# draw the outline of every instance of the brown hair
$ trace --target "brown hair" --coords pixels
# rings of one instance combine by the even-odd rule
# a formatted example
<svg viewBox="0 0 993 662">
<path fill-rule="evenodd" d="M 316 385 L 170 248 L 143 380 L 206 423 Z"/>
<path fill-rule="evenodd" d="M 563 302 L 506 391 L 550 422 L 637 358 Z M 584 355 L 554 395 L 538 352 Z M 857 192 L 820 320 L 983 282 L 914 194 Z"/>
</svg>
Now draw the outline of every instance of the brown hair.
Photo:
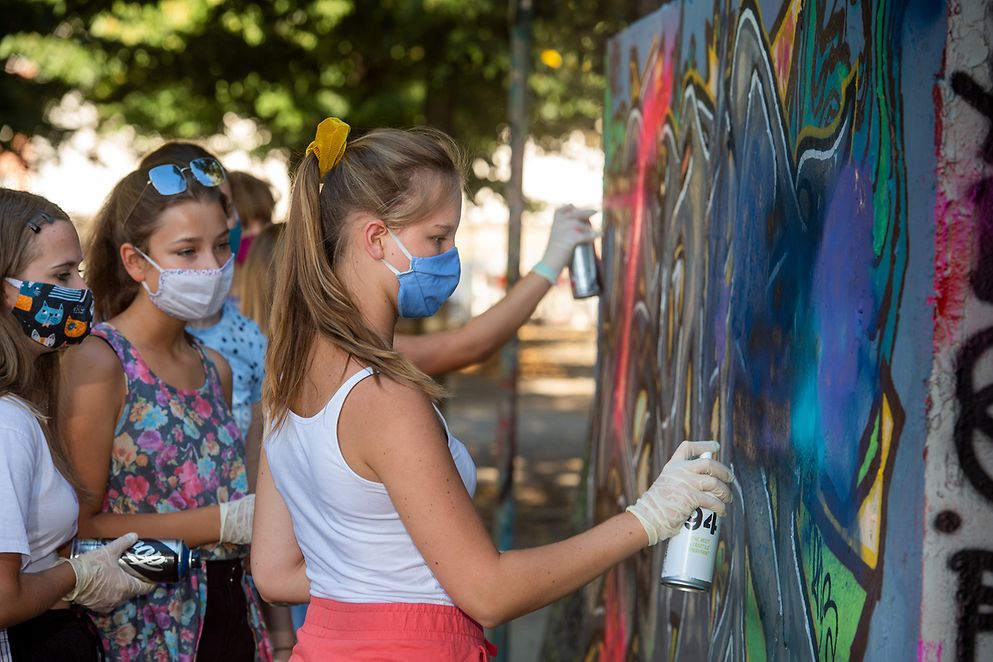
<svg viewBox="0 0 993 662">
<path fill-rule="evenodd" d="M 282 259 L 270 321 L 270 342 L 266 362 L 264 404 L 271 426 L 277 426 L 284 420 L 290 401 L 303 383 L 311 348 L 317 333 L 329 339 L 356 359 L 397 382 L 418 388 L 436 400 L 444 395 L 441 386 L 398 353 L 368 327 L 336 270 L 346 245 L 350 218 L 363 211 L 383 220 L 393 230 L 418 222 L 444 201 L 460 195 L 464 186 L 464 167 L 456 145 L 446 134 L 430 129 L 377 129 L 348 142 L 340 163 L 328 171 L 321 181 L 317 158 L 311 153 L 304 158 L 295 176 Z"/>
<path fill-rule="evenodd" d="M 47 352 L 37 357 L 28 351 L 22 339 L 23 330 L 19 321 L 4 307 L 0 319 L 0 396 L 14 395 L 29 405 L 42 428 L 49 447 L 53 462 L 60 473 L 78 490 L 81 486 L 74 472 L 57 427 L 60 351 Z M 71 222 L 67 214 L 60 208 L 43 197 L 20 191 L 0 187 L 0 278 L 19 277 L 22 272 L 36 257 L 35 242 L 36 232 L 27 224 L 42 211 L 55 221 Z"/>
<path fill-rule="evenodd" d="M 120 247 L 127 242 L 148 253 L 148 238 L 158 227 L 159 216 L 170 207 L 186 201 L 217 201 L 224 207 L 224 195 L 215 187 L 204 187 L 191 177 L 187 177 L 187 190 L 179 194 L 163 196 L 148 184 L 147 166 L 130 173 L 117 183 L 97 215 L 86 251 L 87 282 L 94 294 L 97 320 L 106 320 L 119 314 L 132 303 L 140 286 L 126 271 L 119 255 Z"/>
<path fill-rule="evenodd" d="M 273 304 L 275 285 L 275 279 L 281 254 L 285 223 L 275 223 L 267 226 L 258 234 L 252 243 L 241 272 L 242 280 L 241 300 L 240 307 L 242 314 L 256 322 L 265 336 L 269 337 L 269 319 Z"/>
<path fill-rule="evenodd" d="M 191 161 L 198 158 L 213 158 L 219 161 L 216 157 L 203 147 L 194 143 L 184 142 L 167 142 L 144 157 L 139 164 L 139 169 L 146 169 L 157 165 L 168 164 L 175 164 L 185 167 Z"/>
<path fill-rule="evenodd" d="M 248 173 L 234 171 L 227 173 L 231 187 L 233 201 L 240 217 L 243 222 L 259 221 L 264 225 L 271 224 L 275 201 L 270 185 L 266 182 Z"/>
</svg>

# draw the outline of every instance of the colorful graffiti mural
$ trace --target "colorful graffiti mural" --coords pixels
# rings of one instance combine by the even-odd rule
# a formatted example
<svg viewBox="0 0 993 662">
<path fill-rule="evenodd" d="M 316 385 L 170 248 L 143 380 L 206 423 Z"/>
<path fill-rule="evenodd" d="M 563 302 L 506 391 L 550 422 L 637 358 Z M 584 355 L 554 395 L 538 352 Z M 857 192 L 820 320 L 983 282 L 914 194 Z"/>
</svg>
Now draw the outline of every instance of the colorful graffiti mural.
<svg viewBox="0 0 993 662">
<path fill-rule="evenodd" d="M 959 280 L 944 283 L 935 222 L 941 199 L 942 132 L 950 120 L 935 81 L 942 78 L 980 118 L 992 109 L 989 81 L 952 76 L 944 59 L 953 13 L 943 3 L 920 1 L 740 0 L 736 2 L 680 0 L 667 4 L 612 40 L 608 52 L 604 132 L 606 155 L 604 260 L 606 293 L 601 302 L 597 403 L 589 485 L 592 520 L 606 519 L 639 496 L 682 438 L 718 438 L 737 477 L 735 506 L 724 527 L 714 591 L 704 595 L 675 592 L 657 583 L 665 546 L 644 553 L 592 584 L 584 594 L 587 660 L 780 660 L 923 659 L 978 659 L 973 639 L 993 627 L 989 580 L 992 527 L 985 528 L 986 546 L 940 551 L 947 612 L 928 637 L 921 576 L 928 573 L 925 472 L 950 468 L 942 459 L 923 456 L 936 432 L 934 416 L 960 410 L 942 439 L 982 498 L 993 499 L 992 445 L 993 331 L 952 354 L 940 403 L 934 400 L 935 343 L 957 347 L 958 332 L 940 324 L 955 297 L 935 298 L 968 287 L 993 295 L 993 273 L 966 269 L 977 236 L 989 271 L 993 246 L 989 179 L 974 180 L 970 200 L 985 210 L 969 228 L 948 228 L 958 242 L 944 258 Z M 989 30 L 972 35 L 986 45 L 961 46 L 978 68 L 991 62 Z M 967 513 L 949 508 L 946 527 Z M 993 138 L 987 138 L 983 153 L 993 157 Z"/>
</svg>

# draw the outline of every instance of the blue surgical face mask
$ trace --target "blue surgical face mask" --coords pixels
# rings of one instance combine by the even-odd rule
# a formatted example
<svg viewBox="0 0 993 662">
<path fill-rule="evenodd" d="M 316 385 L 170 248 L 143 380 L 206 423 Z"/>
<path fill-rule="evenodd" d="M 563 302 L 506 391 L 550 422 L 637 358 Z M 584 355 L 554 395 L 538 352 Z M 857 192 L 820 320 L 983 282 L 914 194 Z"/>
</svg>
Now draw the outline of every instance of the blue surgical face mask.
<svg viewBox="0 0 993 662">
<path fill-rule="evenodd" d="M 454 246 L 442 254 L 426 257 L 413 256 L 393 232 L 388 230 L 390 235 L 397 246 L 410 261 L 410 268 L 402 273 L 384 259 L 382 261 L 399 279 L 398 310 L 400 316 L 406 318 L 421 318 L 433 316 L 452 294 L 459 283 L 461 271 L 458 251 Z"/>
</svg>

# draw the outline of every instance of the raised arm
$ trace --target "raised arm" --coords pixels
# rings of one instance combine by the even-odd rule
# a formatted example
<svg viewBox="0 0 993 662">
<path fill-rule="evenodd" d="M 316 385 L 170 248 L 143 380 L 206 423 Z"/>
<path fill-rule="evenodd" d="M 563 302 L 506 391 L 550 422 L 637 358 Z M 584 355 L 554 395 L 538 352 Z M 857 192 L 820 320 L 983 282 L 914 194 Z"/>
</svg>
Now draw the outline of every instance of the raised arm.
<svg viewBox="0 0 993 662">
<path fill-rule="evenodd" d="M 384 380 L 378 385 L 369 379 L 355 388 L 346 404 L 339 425 L 344 454 L 356 457 L 356 472 L 370 471 L 384 484 L 413 541 L 442 586 L 458 606 L 483 625 L 491 627 L 551 603 L 573 591 L 649 544 L 649 533 L 638 517 L 625 511 L 583 533 L 560 542 L 536 548 L 500 553 L 495 547 L 462 483 L 450 454 L 440 422 L 424 395 Z M 660 530 L 671 536 L 697 506 L 702 505 L 722 514 L 730 493 L 723 481 L 731 479 L 727 468 L 712 460 L 680 460 L 669 464 L 648 493 L 675 507 L 670 511 L 647 513 L 656 542 Z M 383 402 L 389 402 L 390 416 L 384 415 Z"/>
<path fill-rule="evenodd" d="M 459 328 L 421 335 L 396 335 L 393 347 L 428 375 L 437 376 L 485 361 L 503 346 L 532 315 L 538 304 L 558 278 L 571 257 L 576 245 L 594 239 L 588 220 L 591 211 L 565 207 L 557 210 L 544 256 L 531 273 L 520 279 L 511 289 L 504 298 L 488 310 Z"/>
<path fill-rule="evenodd" d="M 439 376 L 486 360 L 502 347 L 531 316 L 540 301 L 551 287 L 548 280 L 532 272 L 517 282 L 504 298 L 485 312 L 458 328 L 419 335 L 395 335 L 394 348 L 413 362 L 416 366 L 429 375 Z"/>
<path fill-rule="evenodd" d="M 259 458 L 259 471 L 256 487 L 256 501 L 251 560 L 253 578 L 261 596 L 268 602 L 279 604 L 298 604 L 310 601 L 310 587 L 303 555 L 296 540 L 289 511 L 276 487 L 268 466 L 266 454 L 263 448 Z"/>
<path fill-rule="evenodd" d="M 191 547 L 217 542 L 220 537 L 220 513 L 218 505 L 170 513 L 120 514 L 101 512 L 107 484 L 116 425 L 121 413 L 126 393 L 126 383 L 121 366 L 112 349 L 102 339 L 91 336 L 78 346 L 68 351 L 64 356 L 60 421 L 60 429 L 72 462 L 85 492 L 81 492 L 78 532 L 79 537 L 115 538 L 133 530 L 143 537 L 183 539 Z"/>
</svg>

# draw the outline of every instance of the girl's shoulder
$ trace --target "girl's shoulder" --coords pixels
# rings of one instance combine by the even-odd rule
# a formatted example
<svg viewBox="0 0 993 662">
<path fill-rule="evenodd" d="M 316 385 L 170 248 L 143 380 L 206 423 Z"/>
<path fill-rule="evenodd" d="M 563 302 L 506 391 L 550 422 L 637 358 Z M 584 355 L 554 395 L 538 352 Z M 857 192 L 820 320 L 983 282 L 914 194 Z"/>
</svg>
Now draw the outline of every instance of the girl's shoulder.
<svg viewBox="0 0 993 662">
<path fill-rule="evenodd" d="M 6 458 L 11 454 L 25 454 L 33 458 L 39 449 L 46 443 L 43 431 L 35 409 L 30 403 L 16 395 L 10 393 L 0 396 L 0 457 Z"/>
<path fill-rule="evenodd" d="M 14 394 L 9 393 L 0 396 L 0 427 L 26 430 L 36 427 L 40 430 L 35 409 L 29 402 Z"/>
<path fill-rule="evenodd" d="M 64 373 L 69 383 L 73 382 L 73 375 L 86 375 L 88 380 L 118 376 L 123 376 L 122 363 L 127 360 L 128 346 L 120 333 L 108 326 L 102 329 L 97 324 L 91 334 L 80 343 L 66 350 L 63 359 Z"/>
<path fill-rule="evenodd" d="M 431 400 L 425 393 L 416 387 L 405 384 L 375 371 L 372 375 L 356 384 L 347 397 L 342 408 L 343 423 L 370 431 L 375 435 L 381 432 L 392 432 L 406 429 L 427 428 L 433 433 L 438 424 L 437 416 Z"/>
</svg>

